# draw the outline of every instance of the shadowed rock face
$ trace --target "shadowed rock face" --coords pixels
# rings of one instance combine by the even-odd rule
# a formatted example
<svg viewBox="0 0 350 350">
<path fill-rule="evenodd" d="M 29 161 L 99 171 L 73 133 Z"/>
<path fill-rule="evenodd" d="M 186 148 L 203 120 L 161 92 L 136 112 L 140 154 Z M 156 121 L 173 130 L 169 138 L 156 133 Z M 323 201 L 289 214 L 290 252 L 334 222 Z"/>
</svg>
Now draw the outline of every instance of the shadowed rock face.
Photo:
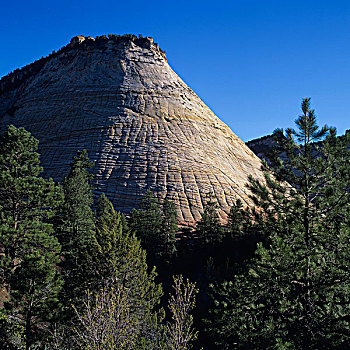
<svg viewBox="0 0 350 350">
<path fill-rule="evenodd" d="M 231 204 L 239 197 L 247 206 L 251 204 L 245 184 L 248 173 L 261 178 L 260 161 L 246 145 L 223 123 L 211 111 L 200 99 L 176 74 L 168 65 L 164 54 L 151 38 L 128 37 L 96 38 L 74 37 L 70 44 L 53 54 L 3 78 L 0 82 L 0 121 L 2 130 L 10 123 L 27 128 L 40 142 L 41 159 L 46 175 L 60 181 L 67 174 L 72 157 L 78 149 L 87 149 L 89 156 L 94 162 L 95 187 L 98 192 L 105 192 L 117 209 L 126 212 L 137 206 L 139 196 L 149 187 L 158 198 L 176 201 L 180 222 L 190 224 L 199 219 L 207 194 L 214 193 L 221 208 L 220 215 L 224 220 Z"/>
</svg>

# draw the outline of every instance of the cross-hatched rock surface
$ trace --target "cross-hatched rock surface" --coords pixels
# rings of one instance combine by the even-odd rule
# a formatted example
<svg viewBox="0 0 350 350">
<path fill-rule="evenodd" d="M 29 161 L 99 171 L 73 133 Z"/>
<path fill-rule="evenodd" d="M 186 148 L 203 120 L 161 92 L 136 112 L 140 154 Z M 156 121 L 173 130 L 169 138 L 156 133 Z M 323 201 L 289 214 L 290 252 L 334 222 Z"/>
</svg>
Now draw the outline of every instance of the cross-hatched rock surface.
<svg viewBox="0 0 350 350">
<path fill-rule="evenodd" d="M 152 38 L 138 38 L 134 36 L 112 36 L 95 38 L 74 37 L 69 44 L 58 51 L 2 78 L 0 82 L 0 118 L 2 132 L 8 124 L 26 127 L 40 142 L 41 159 L 46 175 L 60 182 L 68 172 L 70 163 L 77 150 L 86 149 L 91 160 L 95 162 L 94 171 L 96 192 L 105 192 L 117 210 L 128 212 L 138 205 L 139 196 L 149 187 L 159 199 L 167 198 L 176 202 L 180 223 L 192 224 L 199 219 L 208 194 L 214 194 L 220 207 L 220 216 L 224 220 L 233 202 L 239 198 L 247 205 L 252 204 L 248 197 L 249 192 L 245 186 L 248 174 L 261 178 L 260 161 L 246 145 L 224 124 L 178 76 L 169 66 L 162 51 Z"/>
</svg>

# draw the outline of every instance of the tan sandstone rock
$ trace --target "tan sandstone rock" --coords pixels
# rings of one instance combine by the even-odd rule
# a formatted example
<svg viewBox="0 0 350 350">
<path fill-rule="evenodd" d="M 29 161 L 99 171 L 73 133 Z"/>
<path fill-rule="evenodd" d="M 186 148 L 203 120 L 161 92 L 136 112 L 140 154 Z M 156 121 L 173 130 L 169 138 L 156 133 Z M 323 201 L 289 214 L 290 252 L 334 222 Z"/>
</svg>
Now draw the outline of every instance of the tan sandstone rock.
<svg viewBox="0 0 350 350">
<path fill-rule="evenodd" d="M 247 205 L 251 205 L 245 185 L 248 174 L 261 178 L 260 161 L 253 153 L 200 99 L 178 76 L 167 63 L 164 52 L 149 37 L 139 38 L 132 35 L 90 38 L 75 37 L 68 45 L 57 52 L 1 79 L 0 84 L 0 121 L 2 130 L 10 123 L 24 127 L 40 140 L 41 159 L 47 175 L 59 181 L 67 174 L 71 160 L 77 149 L 87 149 L 89 156 L 94 162 L 95 187 L 97 192 L 103 191 L 119 210 L 126 212 L 137 206 L 139 196 L 149 187 L 161 199 L 167 198 L 176 202 L 181 223 L 191 224 L 199 219 L 207 194 L 214 193 L 221 208 L 220 215 L 224 219 L 234 201 L 239 198 Z"/>
</svg>

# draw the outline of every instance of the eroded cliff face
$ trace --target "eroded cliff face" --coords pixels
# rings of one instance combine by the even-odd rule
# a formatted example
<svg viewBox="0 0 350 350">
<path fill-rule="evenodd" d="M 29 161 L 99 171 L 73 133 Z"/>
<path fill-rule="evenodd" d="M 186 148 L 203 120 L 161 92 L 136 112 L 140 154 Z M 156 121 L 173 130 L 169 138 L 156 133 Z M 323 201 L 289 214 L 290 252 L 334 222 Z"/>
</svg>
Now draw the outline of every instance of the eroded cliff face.
<svg viewBox="0 0 350 350">
<path fill-rule="evenodd" d="M 42 164 L 45 169 L 45 175 L 60 181 L 67 174 L 71 160 L 77 149 L 87 149 L 89 156 L 94 162 L 95 187 L 98 192 L 105 192 L 117 210 L 127 212 L 136 207 L 141 194 L 149 187 L 159 199 L 167 198 L 176 202 L 181 223 L 191 224 L 200 218 L 207 195 L 212 192 L 216 197 L 221 208 L 220 215 L 224 219 L 234 201 L 239 197 L 246 205 L 251 205 L 245 185 L 248 174 L 261 178 L 260 161 L 246 145 L 223 123 L 211 111 L 168 65 L 164 54 L 151 38 L 122 37 L 114 36 L 109 39 L 76 37 L 65 47 L 48 57 L 3 78 L 0 82 L 0 114 L 1 130 L 11 123 L 17 126 L 23 126 L 39 139 Z"/>
</svg>

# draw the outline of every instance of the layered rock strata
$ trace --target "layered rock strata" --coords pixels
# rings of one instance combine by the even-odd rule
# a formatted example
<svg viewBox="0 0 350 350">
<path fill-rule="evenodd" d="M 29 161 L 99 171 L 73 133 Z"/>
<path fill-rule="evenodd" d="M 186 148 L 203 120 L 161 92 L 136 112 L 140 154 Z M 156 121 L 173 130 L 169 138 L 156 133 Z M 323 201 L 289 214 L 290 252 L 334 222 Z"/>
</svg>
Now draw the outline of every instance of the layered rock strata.
<svg viewBox="0 0 350 350">
<path fill-rule="evenodd" d="M 248 174 L 261 178 L 260 161 L 254 154 L 201 100 L 177 75 L 167 63 L 164 52 L 149 38 L 138 38 L 134 36 L 116 36 L 93 38 L 80 37 L 72 38 L 72 42 L 57 52 L 1 79 L 0 84 L 0 126 L 2 131 L 9 124 L 26 127 L 40 142 L 40 152 L 45 174 L 59 181 L 67 174 L 72 157 L 80 149 L 87 149 L 89 156 L 95 163 L 93 172 L 95 176 L 94 185 L 97 192 L 105 192 L 117 209 L 126 212 L 137 206 L 140 195 L 149 187 L 160 199 L 168 198 L 176 203 L 180 221 L 190 225 L 199 219 L 208 194 L 214 193 L 220 207 L 220 216 L 224 219 L 234 201 L 239 198 L 247 205 L 251 205 L 245 185 Z"/>
</svg>

